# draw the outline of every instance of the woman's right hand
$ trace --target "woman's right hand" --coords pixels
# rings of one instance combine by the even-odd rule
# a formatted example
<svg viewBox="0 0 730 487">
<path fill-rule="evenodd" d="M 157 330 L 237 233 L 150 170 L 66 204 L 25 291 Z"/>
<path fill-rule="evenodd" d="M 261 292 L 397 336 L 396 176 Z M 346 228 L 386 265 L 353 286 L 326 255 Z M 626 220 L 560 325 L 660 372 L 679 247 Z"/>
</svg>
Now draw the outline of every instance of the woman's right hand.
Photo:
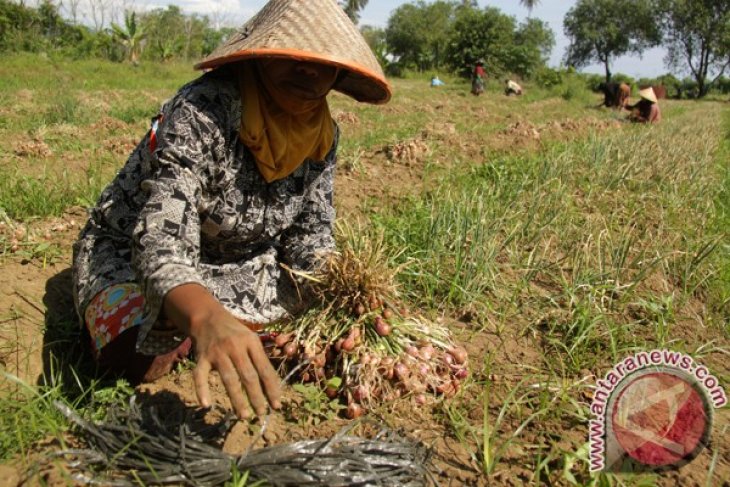
<svg viewBox="0 0 730 487">
<path fill-rule="evenodd" d="M 265 353 L 258 335 L 245 326 L 229 312 L 202 286 L 195 284 L 185 284 L 171 290 L 165 298 L 164 306 L 167 317 L 192 338 L 195 347 L 197 364 L 194 373 L 196 393 L 200 404 L 205 407 L 210 406 L 209 377 L 211 370 L 217 370 L 227 392 L 234 410 L 239 418 L 248 418 L 250 414 L 247 402 L 251 405 L 257 415 L 265 415 L 267 402 L 275 409 L 281 408 L 281 381 Z M 243 395 L 245 389 L 248 402 Z"/>
</svg>

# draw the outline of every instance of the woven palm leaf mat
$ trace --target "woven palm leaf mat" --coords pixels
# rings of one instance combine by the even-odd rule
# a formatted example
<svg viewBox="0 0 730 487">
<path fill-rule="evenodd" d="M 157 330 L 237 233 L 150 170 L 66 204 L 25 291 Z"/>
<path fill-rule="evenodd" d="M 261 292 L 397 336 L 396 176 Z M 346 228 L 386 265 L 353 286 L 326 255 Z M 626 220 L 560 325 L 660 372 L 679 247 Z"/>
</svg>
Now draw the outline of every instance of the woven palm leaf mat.
<svg viewBox="0 0 730 487">
<path fill-rule="evenodd" d="M 86 449 L 65 450 L 58 453 L 75 472 L 75 480 L 88 484 L 119 486 L 166 485 L 217 486 L 232 480 L 235 471 L 248 474 L 247 485 L 261 481 L 261 485 L 286 486 L 428 486 L 437 484 L 429 472 L 431 451 L 423 445 L 388 429 L 382 429 L 370 439 L 350 434 L 356 421 L 329 439 L 308 440 L 250 450 L 239 456 L 228 455 L 216 445 L 230 431 L 236 419 L 229 411 L 215 424 L 204 423 L 201 418 L 190 415 L 178 424 L 165 424 L 155 407 L 139 407 L 133 396 L 128 406 L 112 408 L 103 422 L 88 421 L 64 404 L 57 402 L 56 406 L 75 426 L 76 433 L 87 445 Z M 261 431 L 251 447 L 263 434 L 268 421 L 264 420 Z"/>
</svg>

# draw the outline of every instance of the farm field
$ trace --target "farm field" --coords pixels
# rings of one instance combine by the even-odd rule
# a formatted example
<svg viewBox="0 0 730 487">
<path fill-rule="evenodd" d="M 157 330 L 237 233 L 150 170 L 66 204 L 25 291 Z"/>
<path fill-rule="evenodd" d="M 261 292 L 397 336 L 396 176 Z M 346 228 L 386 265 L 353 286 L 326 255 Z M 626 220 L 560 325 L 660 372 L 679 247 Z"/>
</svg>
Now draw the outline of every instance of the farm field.
<svg viewBox="0 0 730 487">
<path fill-rule="evenodd" d="M 453 397 L 440 397 L 419 406 L 408 395 L 371 408 L 369 417 L 422 441 L 434 450 L 433 472 L 440 485 L 727 485 L 730 478 L 730 412 L 727 406 L 715 411 L 711 446 L 678 471 L 649 474 L 591 476 L 588 471 L 588 423 L 595 382 L 624 357 L 643 350 L 669 349 L 691 355 L 730 389 L 730 165 L 730 104 L 726 101 L 662 101 L 663 123 L 650 127 L 624 124 L 624 114 L 596 107 L 602 99 L 572 79 L 549 89 L 528 86 L 524 97 L 503 97 L 499 81 L 490 79 L 485 96 L 471 97 L 466 81 L 445 77 L 446 87 L 429 88 L 426 74 L 421 78 L 393 79 L 394 98 L 385 106 L 360 105 L 337 93 L 330 96 L 331 112 L 342 130 L 335 193 L 338 218 L 372 240 L 381 239 L 392 266 L 404 266 L 398 277 L 400 296 L 423 315 L 447 326 L 469 353 L 469 374 Z M 7 57 L 0 67 L 0 364 L 0 485 L 74 485 L 73 472 L 51 453 L 78 444 L 52 402 L 59 399 L 96 418 L 135 392 L 142 401 L 173 409 L 195 406 L 191 366 L 181 366 L 171 376 L 136 389 L 96 374 L 82 345 L 70 295 L 71 246 L 85 220 L 85 213 L 146 131 L 160 104 L 197 73 L 185 65 L 126 65 L 21 55 Z M 338 408 L 319 396 L 288 390 L 285 412 L 273 415 L 262 444 L 268 445 L 333 435 L 347 423 Z M 256 434 L 258 425 L 240 422 L 221 445 L 228 453 L 244 452 Z M 228 406 L 223 386 L 214 380 L 211 388 L 216 402 Z"/>
</svg>

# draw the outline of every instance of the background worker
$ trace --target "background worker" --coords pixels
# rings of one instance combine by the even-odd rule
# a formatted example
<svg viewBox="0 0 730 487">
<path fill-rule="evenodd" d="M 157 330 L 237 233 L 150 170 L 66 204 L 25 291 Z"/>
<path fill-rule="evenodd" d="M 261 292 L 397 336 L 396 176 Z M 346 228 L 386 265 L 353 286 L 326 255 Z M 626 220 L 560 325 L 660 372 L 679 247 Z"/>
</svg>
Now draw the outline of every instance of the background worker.
<svg viewBox="0 0 730 487">
<path fill-rule="evenodd" d="M 509 96 L 513 95 L 520 96 L 523 94 L 523 89 L 519 84 L 512 80 L 506 78 L 505 83 L 505 95 Z"/>
<path fill-rule="evenodd" d="M 630 110 L 629 120 L 636 123 L 657 123 L 661 121 L 661 111 L 655 94 L 652 88 L 650 87 L 639 91 L 640 100 L 635 105 L 627 105 L 626 109 Z"/>
</svg>

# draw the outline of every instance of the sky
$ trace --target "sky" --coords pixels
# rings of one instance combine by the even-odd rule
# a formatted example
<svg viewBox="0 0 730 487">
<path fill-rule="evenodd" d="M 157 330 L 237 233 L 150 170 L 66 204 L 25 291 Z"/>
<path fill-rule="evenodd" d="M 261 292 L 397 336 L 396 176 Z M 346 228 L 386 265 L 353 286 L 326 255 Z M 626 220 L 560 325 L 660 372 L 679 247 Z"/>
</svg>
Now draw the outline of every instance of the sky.
<svg viewBox="0 0 730 487">
<path fill-rule="evenodd" d="M 241 25 L 265 4 L 267 0 L 171 0 L 166 2 L 160 1 L 161 6 L 171 3 L 178 5 L 186 12 L 195 12 L 210 16 L 214 13 L 225 18 L 226 24 Z M 542 0 L 532 13 L 532 17 L 541 19 L 549 24 L 556 37 L 556 42 L 549 64 L 555 67 L 559 66 L 569 43 L 563 32 L 562 22 L 566 13 L 576 2 L 572 0 Z M 661 47 L 646 51 L 642 56 L 623 56 L 613 61 L 611 68 L 613 73 L 622 73 L 635 77 L 656 77 L 668 71 L 663 64 L 665 52 Z M 412 0 L 369 0 L 367 6 L 360 13 L 360 25 L 369 25 L 386 28 L 391 12 L 402 4 L 411 3 Z M 478 0 L 479 7 L 494 6 L 507 14 L 516 17 L 518 21 L 523 21 L 528 15 L 527 9 L 521 6 L 519 0 Z M 582 71 L 604 74 L 603 65 L 593 65 L 582 69 Z"/>
</svg>

